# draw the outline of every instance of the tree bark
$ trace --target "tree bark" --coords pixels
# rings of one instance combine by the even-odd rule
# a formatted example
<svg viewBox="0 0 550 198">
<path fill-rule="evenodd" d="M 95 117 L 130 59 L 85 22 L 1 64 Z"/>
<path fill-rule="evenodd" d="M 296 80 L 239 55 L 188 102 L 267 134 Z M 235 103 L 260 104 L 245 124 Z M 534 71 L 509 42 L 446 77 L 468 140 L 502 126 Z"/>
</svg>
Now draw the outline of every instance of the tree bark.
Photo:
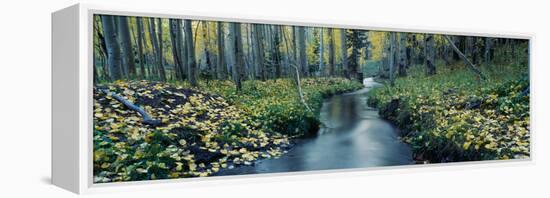
<svg viewBox="0 0 550 198">
<path fill-rule="evenodd" d="M 123 66 L 128 72 L 128 78 L 135 78 L 136 76 L 136 71 L 134 59 L 134 54 L 132 50 L 132 45 L 130 33 L 129 31 L 128 20 L 126 16 L 118 16 L 118 30 L 120 34 L 122 50 L 123 60 Z"/>
<path fill-rule="evenodd" d="M 362 80 L 358 79 L 361 77 L 358 75 L 358 71 L 360 64 L 360 50 L 362 46 L 362 40 L 361 36 L 362 32 L 359 30 L 350 30 L 351 32 L 351 43 L 352 49 L 350 57 L 349 68 L 349 78 L 352 79 L 362 81 Z"/>
<path fill-rule="evenodd" d="M 188 79 L 191 85 L 195 87 L 199 85 L 198 84 L 196 77 L 196 70 L 197 64 L 196 66 L 195 51 L 193 37 L 192 23 L 191 20 L 184 20 L 185 41 L 186 45 L 187 55 L 188 75 Z"/>
<path fill-rule="evenodd" d="M 426 57 L 426 61 L 427 73 L 428 75 L 432 75 L 436 74 L 435 59 L 435 50 L 434 52 L 435 47 L 435 43 L 433 34 L 425 34 L 425 39 L 426 47 L 425 51 Z"/>
<path fill-rule="evenodd" d="M 98 41 L 98 54 L 100 55 L 99 59 L 100 58 L 102 65 L 101 70 L 102 68 L 101 76 L 102 74 L 102 79 L 108 81 L 110 77 L 109 76 L 109 71 L 107 61 L 106 63 L 107 57 L 107 51 L 106 42 L 101 29 L 100 28 L 101 21 L 101 17 L 99 16 L 98 15 L 96 19 L 94 16 L 94 30 L 96 34 Z"/>
<path fill-rule="evenodd" d="M 395 36 L 396 37 L 395 32 L 390 32 L 390 44 L 389 63 L 389 73 L 390 85 L 393 86 L 394 86 L 395 82 L 394 71 L 394 63 L 396 50 L 395 48 L 396 40 Z"/>
<path fill-rule="evenodd" d="M 152 73 L 154 73 L 155 77 L 158 78 L 159 78 L 159 70 L 157 70 L 161 67 L 159 66 L 161 61 L 159 57 L 159 50 L 158 39 L 155 28 L 155 20 L 154 18 L 150 18 L 149 23 L 149 34 L 151 41 L 151 42 L 153 49 L 153 56 L 155 61 L 155 65 L 152 69 Z"/>
<path fill-rule="evenodd" d="M 334 34 L 334 30 L 333 28 L 329 28 L 328 31 L 328 36 L 330 40 L 328 49 L 329 51 L 329 63 L 328 68 L 329 66 L 329 76 L 334 76 L 335 72 L 335 43 Z"/>
<path fill-rule="evenodd" d="M 184 35 L 182 25 L 182 20 L 180 19 L 175 19 L 174 24 L 175 22 L 175 29 L 176 39 L 177 51 L 180 65 L 178 72 L 181 79 L 182 80 L 186 79 L 187 77 L 187 61 L 186 52 L 188 52 L 184 49 L 186 48 L 184 40 Z"/>
<path fill-rule="evenodd" d="M 399 33 L 399 56 L 398 74 L 402 77 L 407 75 L 406 70 L 407 66 L 407 62 L 406 43 L 406 34 L 408 33 Z"/>
<path fill-rule="evenodd" d="M 176 31 L 177 37 L 177 43 L 179 51 L 178 50 L 180 61 L 181 59 L 181 65 L 180 70 L 179 72 L 182 79 L 187 79 L 188 73 L 187 53 L 186 44 L 184 39 L 184 35 L 183 20 L 181 19 L 177 19 L 176 22 L 176 27 L 177 33 Z"/>
<path fill-rule="evenodd" d="M 182 80 L 182 77 L 180 72 L 181 70 L 182 65 L 182 61 L 180 57 L 179 56 L 180 47 L 178 42 L 177 33 L 178 29 L 177 28 L 177 19 L 169 19 L 170 37 L 170 39 L 172 47 L 172 54 L 174 62 L 174 70 L 175 78 L 178 80 Z"/>
<path fill-rule="evenodd" d="M 485 40 L 485 50 L 484 55 L 485 63 L 486 65 L 490 65 L 491 59 L 491 54 L 492 40 L 490 37 L 486 37 Z"/>
<path fill-rule="evenodd" d="M 233 78 L 235 82 L 237 92 L 240 93 L 242 92 L 242 80 L 244 76 L 244 57 L 242 41 L 241 34 L 241 30 L 240 23 L 237 23 L 233 22 L 229 24 L 230 35 L 229 36 L 231 39 L 231 45 L 233 52 L 233 56 L 234 63 L 232 67 Z"/>
<path fill-rule="evenodd" d="M 465 57 L 468 57 L 466 58 L 470 59 L 472 58 L 473 46 L 473 37 L 469 36 L 466 36 L 465 39 L 464 53 Z"/>
<path fill-rule="evenodd" d="M 272 54 L 272 65 L 274 66 L 275 70 L 275 76 L 276 78 L 280 78 L 282 75 L 281 62 L 280 43 L 280 27 L 281 26 L 277 25 L 273 27 L 273 35 Z"/>
<path fill-rule="evenodd" d="M 258 69 L 261 81 L 266 80 L 265 56 L 264 53 L 264 45 L 263 41 L 264 39 L 262 31 L 262 28 L 263 24 L 253 24 L 254 30 L 254 34 L 255 60 L 257 61 L 256 66 Z"/>
<path fill-rule="evenodd" d="M 364 58 L 365 62 L 364 66 L 366 67 L 367 66 L 367 62 L 370 58 L 369 48 L 370 46 L 369 36 L 369 31 L 366 31 L 364 32 L 365 36 L 364 53 Z"/>
<path fill-rule="evenodd" d="M 137 26 L 138 46 L 138 54 L 140 62 L 140 73 L 139 77 L 143 79 L 146 75 L 145 74 L 145 59 L 143 51 L 144 47 L 144 34 L 143 21 L 142 17 L 137 17 L 136 20 Z"/>
<path fill-rule="evenodd" d="M 162 81 L 166 81 L 166 75 L 164 67 L 163 45 L 163 41 L 162 34 L 163 36 L 162 25 L 162 19 L 160 18 L 158 18 L 158 24 L 157 22 L 158 30 L 158 42 L 159 50 L 158 54 L 159 58 L 159 72 L 161 80 Z"/>
<path fill-rule="evenodd" d="M 299 48 L 298 46 L 299 52 L 299 65 L 304 76 L 309 76 L 309 68 L 307 62 L 306 46 L 305 37 L 305 31 L 304 27 L 300 26 L 298 28 L 297 26 L 297 31 L 298 35 L 297 36 L 298 42 Z"/>
<path fill-rule="evenodd" d="M 349 79 L 350 78 L 349 74 L 347 54 L 347 44 L 346 33 L 346 29 L 341 29 L 341 34 L 340 32 L 341 40 L 341 63 L 343 71 L 345 77 Z"/>
<path fill-rule="evenodd" d="M 214 70 L 215 70 L 212 66 L 211 61 L 211 57 L 209 49 L 208 51 L 209 43 L 209 33 L 208 22 L 204 21 L 203 23 L 202 21 L 202 26 L 203 32 L 202 30 L 203 42 L 203 47 L 204 61 L 205 65 L 206 73 L 207 78 L 212 78 L 214 75 L 215 77 Z"/>
<path fill-rule="evenodd" d="M 217 78 L 225 80 L 226 78 L 227 69 L 226 64 L 224 51 L 225 49 L 224 31 L 223 22 L 217 22 L 217 46 L 218 52 L 217 57 L 218 55 L 217 62 Z"/>
<path fill-rule="evenodd" d="M 321 76 L 324 76 L 326 73 L 324 63 L 324 36 L 323 38 L 324 32 L 323 33 L 324 28 L 321 27 L 322 28 L 319 28 L 320 39 L 319 50 L 319 68 Z"/>
<path fill-rule="evenodd" d="M 114 24 L 114 17 L 109 15 L 101 16 L 103 27 L 105 41 L 107 49 L 107 53 L 109 69 L 110 74 L 109 75 L 112 82 L 116 80 L 121 79 L 122 75 L 121 66 L 121 50 L 118 42 Z"/>
</svg>

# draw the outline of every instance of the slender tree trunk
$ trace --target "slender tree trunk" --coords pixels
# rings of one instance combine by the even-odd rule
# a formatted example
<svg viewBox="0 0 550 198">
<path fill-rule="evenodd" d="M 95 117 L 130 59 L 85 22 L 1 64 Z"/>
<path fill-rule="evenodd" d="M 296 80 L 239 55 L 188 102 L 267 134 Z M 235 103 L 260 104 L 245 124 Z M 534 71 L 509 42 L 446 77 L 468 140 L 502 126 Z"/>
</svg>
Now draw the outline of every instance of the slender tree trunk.
<svg viewBox="0 0 550 198">
<path fill-rule="evenodd" d="M 473 37 L 469 36 L 466 36 L 465 39 L 465 47 L 464 52 L 465 52 L 464 54 L 467 58 L 471 60 L 473 57 L 472 58 L 473 52 Z"/>
<path fill-rule="evenodd" d="M 217 64 L 217 78 L 225 80 L 226 78 L 227 69 L 226 64 L 224 51 L 225 49 L 224 43 L 225 45 L 224 34 L 224 29 L 223 22 L 217 22 L 217 44 L 218 52 L 217 57 L 218 55 Z"/>
<path fill-rule="evenodd" d="M 158 39 L 155 28 L 155 20 L 154 18 L 150 18 L 149 23 L 149 30 L 151 42 L 153 49 L 153 56 L 155 61 L 155 65 L 152 69 L 152 73 L 154 73 L 155 77 L 158 78 L 159 78 L 159 70 L 161 63 L 160 64 L 161 61 L 159 57 L 159 51 Z"/>
<path fill-rule="evenodd" d="M 264 25 L 262 29 L 263 29 L 264 35 L 266 54 L 266 58 L 265 56 L 266 61 L 264 71 L 266 76 L 264 77 L 267 79 L 273 78 L 274 61 L 275 61 L 274 55 L 273 38 L 274 33 L 271 29 L 272 25 Z"/>
<path fill-rule="evenodd" d="M 187 67 L 188 69 L 187 63 L 186 46 L 184 40 L 184 35 L 183 31 L 182 24 L 183 21 L 181 19 L 177 19 L 173 22 L 175 23 L 176 39 L 177 50 L 180 66 L 178 72 L 181 79 L 182 80 L 186 79 L 187 77 Z"/>
<path fill-rule="evenodd" d="M 344 76 L 349 79 L 350 78 L 349 73 L 347 51 L 347 44 L 346 33 L 346 29 L 341 29 L 341 34 L 340 32 L 341 40 L 341 66 L 343 70 Z"/>
<path fill-rule="evenodd" d="M 406 71 L 407 65 L 406 43 L 406 34 L 408 33 L 399 33 L 399 59 L 398 72 L 399 76 L 403 76 L 402 77 L 407 75 Z"/>
<path fill-rule="evenodd" d="M 166 75 L 164 67 L 163 45 L 163 41 L 162 34 L 163 36 L 162 25 L 162 19 L 160 18 L 158 18 L 158 24 L 157 22 L 158 30 L 158 42 L 159 50 L 158 54 L 159 58 L 159 72 L 161 80 L 162 81 L 166 81 Z"/>
<path fill-rule="evenodd" d="M 245 66 L 244 68 L 245 62 L 245 56 L 242 39 L 241 27 L 240 23 L 236 23 L 235 27 L 236 45 L 236 63 L 237 67 L 236 67 L 239 78 L 239 89 L 242 90 L 242 81 L 244 81 L 245 77 Z"/>
<path fill-rule="evenodd" d="M 102 72 L 101 72 L 103 80 L 108 81 L 110 77 L 109 78 L 109 74 L 108 65 L 106 61 L 107 59 L 107 51 L 106 42 L 104 37 L 102 31 L 100 31 L 101 17 L 99 16 L 96 18 L 94 18 L 94 30 L 97 36 L 99 45 L 98 48 L 98 54 L 100 54 L 100 57 L 102 65 Z"/>
<path fill-rule="evenodd" d="M 422 56 L 423 61 L 423 65 L 427 65 L 427 64 L 428 56 L 427 58 L 429 51 L 428 53 L 429 47 L 428 49 L 428 44 L 427 40 L 428 34 L 423 34 L 423 58 Z"/>
<path fill-rule="evenodd" d="M 232 22 L 228 22 L 230 23 L 227 23 L 227 29 L 228 33 L 227 35 L 226 52 L 227 54 L 226 59 L 228 66 L 228 75 L 229 79 L 230 79 L 237 84 L 236 77 L 237 77 L 235 67 L 235 61 L 236 63 L 235 56 L 236 58 L 235 49 L 235 37 L 234 26 Z"/>
<path fill-rule="evenodd" d="M 395 73 L 394 68 L 395 67 L 394 64 L 396 49 L 395 48 L 396 40 L 395 36 L 396 37 L 395 32 L 390 32 L 390 44 L 389 63 L 389 73 L 390 85 L 393 86 L 394 86 L 395 82 L 394 83 L 395 79 L 394 74 Z"/>
<path fill-rule="evenodd" d="M 364 58 L 365 62 L 364 66 L 367 67 L 368 62 L 367 62 L 370 58 L 370 54 L 369 50 L 370 44 L 369 38 L 370 34 L 369 31 L 365 31 L 364 34 L 365 34 L 365 38 L 364 53 Z M 362 70 L 361 72 L 363 72 Z"/>
<path fill-rule="evenodd" d="M 136 72 L 134 58 L 134 54 L 132 50 L 132 45 L 130 33 L 129 31 L 128 20 L 126 16 L 118 16 L 118 30 L 121 41 L 122 53 L 123 61 L 123 67 L 128 71 L 128 75 L 127 77 L 131 78 L 135 78 L 136 76 Z"/>
<path fill-rule="evenodd" d="M 434 52 L 435 47 L 435 43 L 433 34 L 426 34 L 425 36 L 426 50 L 425 48 L 426 54 L 426 58 L 427 74 L 430 75 L 436 74 L 435 59 L 435 50 Z"/>
<path fill-rule="evenodd" d="M 94 86 L 98 84 L 98 74 L 96 64 L 97 66 L 97 62 L 96 58 L 94 58 L 92 59 L 93 63 L 93 84 Z"/>
<path fill-rule="evenodd" d="M 177 33 L 178 29 L 177 28 L 177 19 L 169 19 L 170 35 L 170 39 L 172 46 L 172 54 L 174 62 L 174 70 L 175 78 L 178 80 L 182 80 L 182 77 L 180 71 L 181 71 L 182 63 L 181 59 L 179 56 L 179 49 L 180 47 L 178 42 Z"/>
<path fill-rule="evenodd" d="M 380 73 L 381 76 L 389 79 L 390 78 L 389 71 L 390 61 L 392 57 L 391 44 L 392 41 L 391 32 L 389 32 L 385 34 L 384 41 L 384 53 L 385 55 L 383 61 L 384 59 L 384 63 L 382 64 L 381 75 Z"/>
<path fill-rule="evenodd" d="M 212 78 L 215 74 L 215 68 L 212 66 L 211 59 L 210 51 L 208 49 L 210 41 L 209 40 L 209 33 L 208 22 L 204 21 L 203 23 L 202 21 L 202 29 L 203 29 L 202 33 L 203 39 L 203 43 L 204 47 L 203 47 L 206 73 L 208 78 Z"/>
<path fill-rule="evenodd" d="M 409 46 L 406 50 L 407 56 L 407 69 L 411 66 L 415 64 L 414 60 L 415 54 L 415 46 L 416 48 L 415 41 L 415 37 L 413 33 L 407 33 L 407 40 L 409 44 Z"/>
<path fill-rule="evenodd" d="M 180 70 L 179 72 L 182 79 L 187 79 L 188 75 L 187 45 L 186 45 L 185 41 L 185 37 L 183 25 L 183 20 L 181 19 L 177 19 L 176 23 L 177 35 L 177 40 L 179 52 L 179 57 L 181 61 L 181 65 Z"/>
<path fill-rule="evenodd" d="M 137 17 L 136 20 L 137 27 L 138 45 L 138 53 L 140 64 L 140 73 L 139 77 L 143 79 L 145 78 L 145 59 L 143 51 L 144 45 L 144 34 L 143 21 L 142 17 Z"/>
<path fill-rule="evenodd" d="M 187 57 L 188 70 L 187 75 L 188 73 L 188 79 L 191 85 L 195 87 L 199 85 L 198 84 L 196 77 L 196 66 L 197 68 L 195 57 L 195 51 L 193 37 L 192 23 L 191 20 L 184 20 L 185 42 L 186 43 Z"/>
<path fill-rule="evenodd" d="M 328 51 L 329 49 L 329 61 L 328 65 L 329 69 L 328 74 L 329 72 L 329 76 L 334 76 L 335 74 L 335 52 L 335 43 L 334 34 L 334 30 L 333 28 L 329 28 L 328 30 L 329 44 Z"/>
<path fill-rule="evenodd" d="M 298 57 L 298 48 L 297 41 L 298 37 L 297 30 L 297 26 L 292 26 L 292 43 L 293 59 L 291 60 L 295 60 L 297 63 Z"/>
<path fill-rule="evenodd" d="M 323 38 L 324 33 L 323 30 L 324 28 L 320 27 L 322 28 L 319 28 L 320 39 L 319 50 L 319 66 L 320 74 L 321 76 L 325 76 L 326 72 L 326 69 L 324 65 L 324 36 Z"/>
<path fill-rule="evenodd" d="M 257 66 L 261 81 L 262 80 L 266 80 L 266 70 L 265 63 L 264 46 L 263 41 L 264 39 L 262 31 L 262 24 L 255 24 L 253 25 L 254 31 L 254 36 L 255 42 L 254 42 L 256 50 L 255 51 L 255 59 L 257 62 Z"/>
<path fill-rule="evenodd" d="M 111 82 L 116 80 L 121 79 L 122 75 L 121 66 L 121 50 L 118 42 L 114 24 L 114 17 L 109 15 L 101 16 L 103 27 L 104 36 L 107 49 L 107 53 L 109 69 L 110 73 Z"/>
<path fill-rule="evenodd" d="M 275 68 L 275 76 L 276 78 L 280 78 L 282 75 L 281 61 L 280 42 L 281 44 L 280 37 L 280 27 L 279 25 L 275 25 L 273 30 L 274 34 L 273 39 L 272 51 L 273 57 L 273 64 Z"/>
<path fill-rule="evenodd" d="M 241 30 L 240 23 L 234 23 L 234 22 L 229 24 L 230 34 L 232 44 L 231 44 L 233 48 L 234 61 L 235 59 L 234 64 L 232 68 L 233 78 L 235 82 L 237 92 L 239 93 L 242 92 L 242 82 L 241 82 L 244 76 L 244 72 L 243 68 L 244 62 L 244 57 L 242 41 L 241 34 Z"/>
<path fill-rule="evenodd" d="M 243 47 L 246 41 L 247 49 L 243 48 L 245 56 L 245 61 L 246 77 L 249 79 L 254 80 L 260 76 L 259 60 L 257 59 L 256 55 L 257 49 L 256 44 L 255 29 L 254 24 L 248 24 L 243 27 L 240 28 L 244 28 L 244 33 L 246 33 L 246 35 L 242 37 Z M 243 34 L 241 31 L 241 35 Z"/>
<path fill-rule="evenodd" d="M 491 54 L 492 40 L 490 37 L 486 37 L 485 40 L 485 50 L 484 55 L 485 63 L 486 65 L 490 65 L 491 59 Z"/>
<path fill-rule="evenodd" d="M 298 29 L 297 30 L 298 36 L 297 34 L 299 49 L 299 64 L 303 74 L 306 76 L 309 76 L 309 68 L 307 62 L 306 46 L 305 37 L 305 31 L 304 27 L 300 26 L 296 28 Z"/>
<path fill-rule="evenodd" d="M 351 32 L 351 43 L 352 49 L 350 57 L 349 68 L 349 78 L 351 79 L 358 80 L 361 78 L 358 74 L 358 70 L 360 63 L 360 56 L 359 56 L 362 43 L 361 36 L 359 36 L 363 33 L 359 30 L 350 30 Z"/>
<path fill-rule="evenodd" d="M 479 51 L 479 46 L 478 37 L 472 37 L 472 54 L 471 56 L 473 64 L 478 65 L 479 61 L 478 59 Z"/>
<path fill-rule="evenodd" d="M 449 51 L 451 51 L 447 48 L 449 48 L 448 45 L 444 45 L 443 47 L 442 58 L 444 61 L 446 66 L 449 66 L 451 64 L 449 58 Z"/>
</svg>

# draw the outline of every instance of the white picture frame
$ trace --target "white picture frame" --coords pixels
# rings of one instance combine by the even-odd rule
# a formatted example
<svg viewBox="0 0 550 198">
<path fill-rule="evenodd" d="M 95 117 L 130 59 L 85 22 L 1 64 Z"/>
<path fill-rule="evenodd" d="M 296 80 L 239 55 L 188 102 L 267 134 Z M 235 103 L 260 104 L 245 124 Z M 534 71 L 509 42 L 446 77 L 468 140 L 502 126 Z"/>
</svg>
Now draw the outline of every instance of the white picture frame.
<svg viewBox="0 0 550 198">
<path fill-rule="evenodd" d="M 528 33 L 505 33 L 485 31 L 467 31 L 431 28 L 423 29 L 412 26 L 406 27 L 397 27 L 390 25 L 380 25 L 360 24 L 342 21 L 322 21 L 296 18 L 284 19 L 258 16 L 238 15 L 231 15 L 219 13 L 198 13 L 186 11 L 145 10 L 105 7 L 87 4 L 78 4 L 52 13 L 52 184 L 75 193 L 84 194 L 99 192 L 144 189 L 183 188 L 241 183 L 250 183 L 271 181 L 283 181 L 291 179 L 314 179 L 324 177 L 328 174 L 332 176 L 339 176 L 389 174 L 397 174 L 410 171 L 433 171 L 437 169 L 457 169 L 501 166 L 505 165 L 510 166 L 533 164 L 536 154 L 534 147 L 535 128 L 531 128 L 531 157 L 527 159 L 518 159 L 502 161 L 490 161 L 464 162 L 445 164 L 434 164 L 418 166 L 397 166 L 370 168 L 315 171 L 248 175 L 199 178 L 187 178 L 166 180 L 144 181 L 116 183 L 94 184 L 92 172 L 92 133 L 93 121 L 91 112 L 93 112 L 92 101 L 93 80 L 92 63 L 92 18 L 94 14 L 106 14 L 189 19 L 214 20 L 236 22 L 247 22 L 292 25 L 301 25 L 317 27 L 331 27 L 389 31 L 412 32 L 513 38 L 530 39 L 530 50 L 535 40 L 535 35 Z M 534 67 L 530 66 L 531 73 Z"/>
</svg>

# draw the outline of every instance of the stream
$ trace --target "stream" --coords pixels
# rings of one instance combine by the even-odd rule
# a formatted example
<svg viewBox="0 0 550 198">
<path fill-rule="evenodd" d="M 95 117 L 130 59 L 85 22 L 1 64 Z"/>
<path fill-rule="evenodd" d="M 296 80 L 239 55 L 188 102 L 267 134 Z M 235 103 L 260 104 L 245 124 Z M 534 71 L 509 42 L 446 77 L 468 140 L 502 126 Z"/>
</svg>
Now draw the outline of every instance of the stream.
<svg viewBox="0 0 550 198">
<path fill-rule="evenodd" d="M 236 175 L 260 173 L 269 173 L 337 169 L 360 168 L 413 164 L 412 154 L 409 146 L 398 139 L 398 129 L 387 121 L 379 117 L 377 109 L 367 106 L 367 93 L 371 88 L 382 85 L 368 78 L 363 81 L 365 87 L 357 91 L 333 96 L 325 100 L 322 106 L 320 117 L 322 124 L 316 136 L 299 140 L 288 153 L 276 159 L 266 159 L 258 161 L 251 166 L 241 166 L 221 171 L 214 175 Z"/>
</svg>

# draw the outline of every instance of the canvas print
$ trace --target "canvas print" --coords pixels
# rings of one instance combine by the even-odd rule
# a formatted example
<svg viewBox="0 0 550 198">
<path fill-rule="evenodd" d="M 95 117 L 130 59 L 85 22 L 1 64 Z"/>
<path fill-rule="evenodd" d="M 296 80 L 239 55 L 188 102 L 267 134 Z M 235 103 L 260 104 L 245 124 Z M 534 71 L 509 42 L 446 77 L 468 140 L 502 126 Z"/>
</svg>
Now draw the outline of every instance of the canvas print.
<svg viewBox="0 0 550 198">
<path fill-rule="evenodd" d="M 530 159 L 530 123 L 529 40 L 505 38 L 322 27 L 128 16 L 97 15 L 93 15 L 93 183 L 103 183 L 218 176 L 396 166 L 493 160 Z"/>
</svg>

